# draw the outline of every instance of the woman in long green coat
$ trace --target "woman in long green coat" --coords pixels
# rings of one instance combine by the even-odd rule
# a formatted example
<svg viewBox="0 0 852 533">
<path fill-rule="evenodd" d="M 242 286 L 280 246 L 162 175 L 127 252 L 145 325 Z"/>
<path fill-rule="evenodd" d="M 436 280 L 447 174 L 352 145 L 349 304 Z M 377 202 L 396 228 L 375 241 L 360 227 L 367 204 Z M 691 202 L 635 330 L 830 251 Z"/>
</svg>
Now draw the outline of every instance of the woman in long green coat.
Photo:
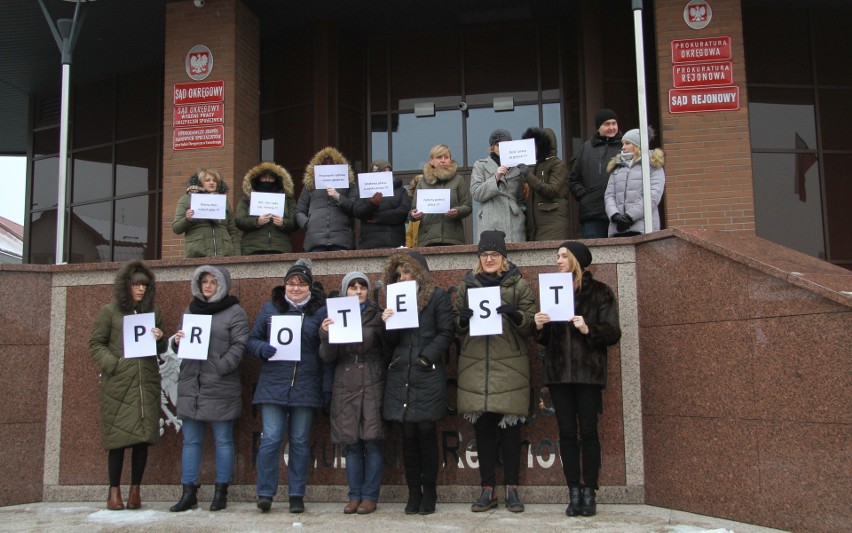
<svg viewBox="0 0 852 533">
<path fill-rule="evenodd" d="M 216 169 L 201 169 L 189 178 L 185 195 L 178 202 L 172 227 L 174 234 L 184 234 L 185 258 L 233 256 L 241 255 L 240 245 L 233 211 L 229 202 L 225 201 L 225 219 L 198 218 L 192 207 L 191 194 L 217 194 L 224 195 L 230 190 Z"/>
<path fill-rule="evenodd" d="M 127 264 L 117 273 L 114 284 L 114 300 L 102 307 L 96 319 L 89 344 L 90 355 L 99 366 L 101 388 L 100 399 L 103 446 L 108 451 L 109 493 L 107 508 L 111 510 L 125 509 L 120 490 L 120 479 L 126 448 L 132 448 L 131 486 L 127 503 L 128 510 L 141 508 L 140 486 L 147 460 L 148 445 L 157 443 L 159 439 L 160 380 L 159 367 L 155 353 L 152 357 L 124 358 L 123 325 L 124 317 L 132 314 L 155 313 L 155 326 L 150 333 L 157 340 L 157 354 L 166 350 L 166 343 L 159 311 L 154 305 L 156 291 L 153 272 L 139 260 Z"/>
</svg>

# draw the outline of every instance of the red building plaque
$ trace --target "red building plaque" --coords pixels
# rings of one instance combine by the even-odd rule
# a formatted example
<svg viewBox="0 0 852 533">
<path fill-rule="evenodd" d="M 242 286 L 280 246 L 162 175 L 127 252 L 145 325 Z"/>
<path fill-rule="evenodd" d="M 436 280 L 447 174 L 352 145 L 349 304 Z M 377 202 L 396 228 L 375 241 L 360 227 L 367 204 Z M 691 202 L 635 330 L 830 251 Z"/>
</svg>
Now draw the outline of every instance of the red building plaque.
<svg viewBox="0 0 852 533">
<path fill-rule="evenodd" d="M 671 40 L 672 61 L 676 64 L 680 63 L 701 62 L 724 60 L 730 60 L 732 57 L 731 37 L 727 36 L 720 36 L 718 37 L 712 37 L 678 40 Z"/>
<path fill-rule="evenodd" d="M 729 86 L 725 87 L 680 89 L 670 89 L 669 94 L 669 113 L 707 112 L 718 111 L 732 111 L 740 109 L 740 91 L 738 86 Z"/>
<path fill-rule="evenodd" d="M 733 85 L 732 62 L 728 61 L 720 62 L 698 63 L 677 64 L 673 66 L 673 86 L 676 88 L 682 88 L 712 86 L 724 86 Z"/>
</svg>

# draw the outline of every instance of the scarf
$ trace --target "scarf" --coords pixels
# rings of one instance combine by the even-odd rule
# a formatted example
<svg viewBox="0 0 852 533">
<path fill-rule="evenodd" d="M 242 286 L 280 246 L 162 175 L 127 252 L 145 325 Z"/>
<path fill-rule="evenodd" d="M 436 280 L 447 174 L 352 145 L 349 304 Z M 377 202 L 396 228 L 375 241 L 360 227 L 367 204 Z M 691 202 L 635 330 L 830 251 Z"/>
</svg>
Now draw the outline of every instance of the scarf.
<svg viewBox="0 0 852 533">
<path fill-rule="evenodd" d="M 309 294 L 306 299 L 299 303 L 293 302 L 290 298 L 285 295 L 285 299 L 288 303 L 291 306 L 301 313 L 303 312 L 306 305 L 311 299 L 312 295 Z"/>
<path fill-rule="evenodd" d="M 214 302 L 210 302 L 197 298 L 193 298 L 189 305 L 190 314 L 209 315 L 213 315 L 221 311 L 239 303 L 239 300 L 236 296 L 228 295 L 218 301 Z"/>
</svg>

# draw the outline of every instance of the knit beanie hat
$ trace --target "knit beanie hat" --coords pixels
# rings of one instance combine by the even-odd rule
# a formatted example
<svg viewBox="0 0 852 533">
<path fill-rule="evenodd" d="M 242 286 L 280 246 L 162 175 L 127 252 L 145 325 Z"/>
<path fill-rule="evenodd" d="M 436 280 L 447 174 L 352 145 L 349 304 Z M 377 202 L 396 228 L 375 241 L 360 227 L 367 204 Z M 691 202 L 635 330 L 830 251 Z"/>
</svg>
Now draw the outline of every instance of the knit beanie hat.
<svg viewBox="0 0 852 533">
<path fill-rule="evenodd" d="M 390 162 L 386 160 L 379 159 L 372 162 L 370 168 L 370 172 L 379 172 L 384 171 L 385 168 L 390 168 L 392 171 L 392 166 Z"/>
<path fill-rule="evenodd" d="M 613 110 L 606 108 L 602 108 L 595 113 L 594 118 L 594 123 L 596 128 L 600 128 L 603 123 L 609 120 L 617 120 L 617 115 Z"/>
<path fill-rule="evenodd" d="M 426 271 L 429 271 L 429 267 L 426 259 L 423 255 L 416 251 L 411 251 L 407 253 L 411 258 L 415 260 L 420 264 L 421 264 Z"/>
<path fill-rule="evenodd" d="M 581 268 L 585 269 L 592 263 L 592 256 L 590 251 L 586 245 L 577 241 L 566 241 L 559 245 L 558 249 L 561 248 L 567 248 L 570 253 L 576 258 Z"/>
<path fill-rule="evenodd" d="M 503 129 L 498 129 L 490 134 L 489 139 L 489 147 L 499 143 L 499 142 L 510 141 L 512 140 L 511 134 L 507 130 Z"/>
<path fill-rule="evenodd" d="M 371 290 L 371 285 L 368 277 L 364 273 L 357 271 L 348 273 L 344 276 L 341 285 L 341 295 L 345 295 L 348 288 L 353 281 L 358 280 L 362 281 L 364 285 L 366 285 L 368 292 Z"/>
<path fill-rule="evenodd" d="M 313 278 L 311 270 L 312 266 L 312 261 L 309 259 L 300 259 L 290 267 L 285 275 L 284 279 L 285 283 L 293 276 L 300 276 L 306 280 L 311 288 L 313 285 Z"/>
<path fill-rule="evenodd" d="M 622 137 L 622 141 L 627 141 L 641 149 L 641 138 L 639 129 L 632 129 L 625 133 Z"/>
<path fill-rule="evenodd" d="M 505 233 L 498 230 L 489 230 L 481 232 L 478 248 L 478 254 L 488 251 L 495 251 L 506 257 L 507 255 L 507 251 L 505 241 Z"/>
</svg>

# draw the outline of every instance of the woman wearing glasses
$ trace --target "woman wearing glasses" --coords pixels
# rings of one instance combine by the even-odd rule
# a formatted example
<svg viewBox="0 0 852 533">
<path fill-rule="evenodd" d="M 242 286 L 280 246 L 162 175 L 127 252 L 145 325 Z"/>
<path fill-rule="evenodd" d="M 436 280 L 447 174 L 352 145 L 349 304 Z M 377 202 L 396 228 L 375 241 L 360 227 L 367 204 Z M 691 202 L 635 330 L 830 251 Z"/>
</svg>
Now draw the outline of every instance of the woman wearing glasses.
<svg viewBox="0 0 852 533">
<path fill-rule="evenodd" d="M 154 304 L 156 292 L 153 272 L 139 260 L 127 264 L 117 273 L 114 283 L 114 300 L 102 307 L 96 319 L 89 343 L 90 355 L 100 368 L 101 393 L 100 398 L 103 445 L 108 452 L 109 493 L 107 510 L 121 510 L 125 508 L 121 495 L 120 481 L 126 447 L 132 449 L 130 489 L 126 509 L 139 509 L 141 505 L 140 487 L 147 460 L 148 445 L 159 442 L 160 375 L 157 357 L 124 358 L 123 321 L 125 316 L 144 313 L 155 313 L 155 326 L 150 333 L 157 340 L 157 353 L 163 353 L 167 347 L 159 311 Z"/>
<path fill-rule="evenodd" d="M 520 429 L 528 414 L 530 394 L 530 377 L 526 338 L 534 333 L 535 300 L 529 287 L 516 266 L 507 260 L 504 234 L 500 231 L 483 231 L 478 244 L 479 257 L 473 270 L 467 273 L 463 279 L 455 302 L 456 330 L 462 337 L 462 346 L 458 366 L 458 409 L 474 426 L 481 481 L 481 495 L 471 508 L 472 512 L 482 512 L 496 507 L 498 503 L 495 489 L 498 446 L 497 427 L 502 429 L 501 445 L 506 508 L 512 512 L 524 512 L 524 506 L 518 494 L 521 447 Z M 491 309 L 502 317 L 502 334 L 471 336 L 470 321 L 474 314 L 469 298 L 470 290 L 485 287 L 500 287 L 500 305 Z M 478 305 L 476 313 L 481 317 L 487 312 Z"/>
<path fill-rule="evenodd" d="M 273 288 L 272 299 L 264 304 L 258 314 L 248 340 L 247 349 L 250 354 L 262 360 L 260 375 L 253 401 L 254 405 L 259 405 L 262 414 L 263 430 L 257 458 L 257 507 L 263 512 L 269 511 L 278 486 L 279 463 L 285 434 L 289 437 L 288 487 L 290 513 L 304 512 L 304 497 L 311 457 L 309 438 L 315 408 L 329 406 L 331 398 L 332 367 L 323 364 L 319 357 L 319 328 L 327 313 L 324 293 L 314 286 L 310 260 L 300 259 L 286 272 L 284 285 Z M 272 316 L 292 315 L 301 317 L 301 349 L 299 360 L 270 360 L 278 352 L 271 344 L 271 328 Z"/>
</svg>

